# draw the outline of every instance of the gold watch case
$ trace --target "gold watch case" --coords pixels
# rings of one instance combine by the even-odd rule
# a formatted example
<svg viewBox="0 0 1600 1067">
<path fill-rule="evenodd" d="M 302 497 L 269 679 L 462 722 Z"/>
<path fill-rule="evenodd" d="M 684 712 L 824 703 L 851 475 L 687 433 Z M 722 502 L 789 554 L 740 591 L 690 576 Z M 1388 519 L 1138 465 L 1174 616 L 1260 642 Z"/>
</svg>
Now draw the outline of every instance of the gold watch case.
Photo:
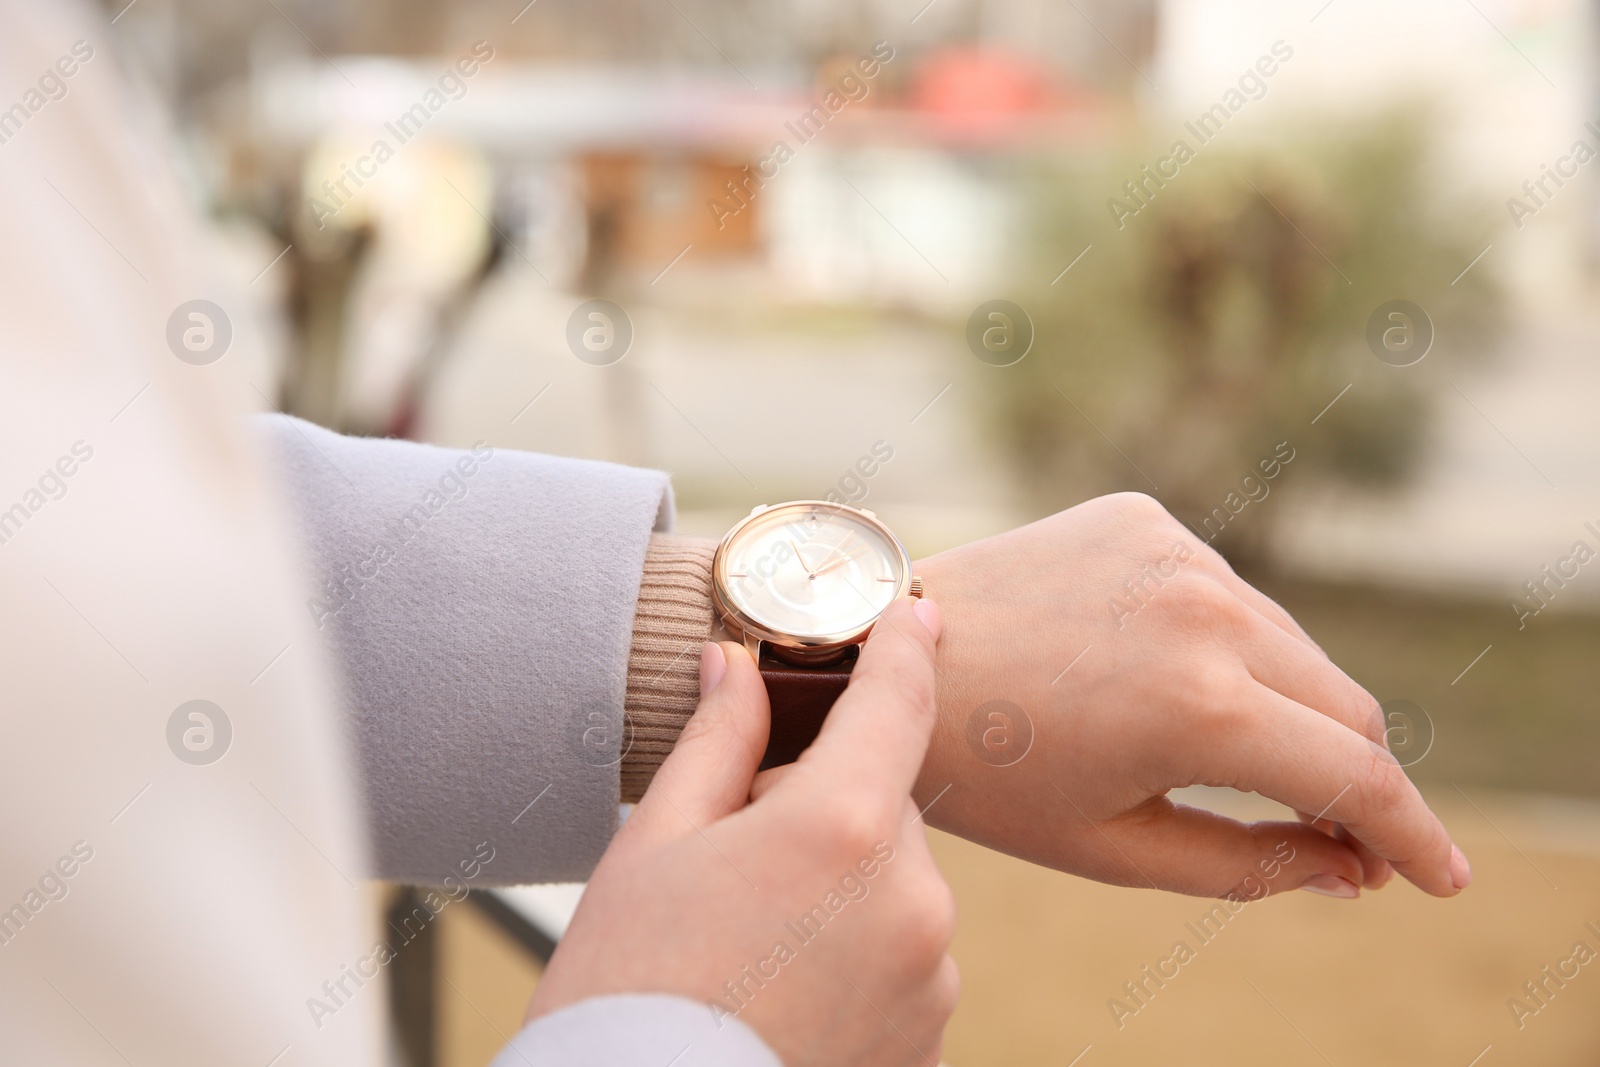
<svg viewBox="0 0 1600 1067">
<path fill-rule="evenodd" d="M 881 547 L 895 565 L 894 589 L 885 606 L 902 596 L 922 596 L 922 580 L 913 575 L 911 557 L 893 531 L 870 511 L 828 501 L 802 500 L 759 506 L 727 532 L 719 543 L 712 560 L 712 600 L 718 618 L 735 638 L 743 641 L 754 657 L 758 656 L 763 643 L 778 657 L 790 663 L 823 665 L 841 659 L 846 649 L 865 640 L 882 612 L 881 608 L 864 624 L 830 632 L 796 633 L 766 625 L 738 605 L 733 583 L 748 578 L 748 574 L 729 575 L 730 549 L 757 523 L 766 524 L 790 511 L 798 519 L 811 516 L 841 517 L 874 533 L 882 542 Z M 824 567 L 807 576 L 812 581 L 830 567 Z M 801 557 L 800 566 L 808 566 Z M 798 544 L 793 554 L 799 556 Z"/>
</svg>

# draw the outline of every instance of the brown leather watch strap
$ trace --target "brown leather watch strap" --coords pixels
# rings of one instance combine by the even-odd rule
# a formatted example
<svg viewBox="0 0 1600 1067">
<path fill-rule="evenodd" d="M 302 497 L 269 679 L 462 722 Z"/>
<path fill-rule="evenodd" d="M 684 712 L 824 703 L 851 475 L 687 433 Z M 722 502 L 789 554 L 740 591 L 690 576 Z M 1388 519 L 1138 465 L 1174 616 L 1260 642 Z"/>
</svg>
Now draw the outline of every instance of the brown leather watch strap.
<svg viewBox="0 0 1600 1067">
<path fill-rule="evenodd" d="M 766 683 L 771 709 L 771 726 L 768 745 L 760 769 L 793 763 L 818 735 L 829 711 L 847 686 L 855 660 L 853 653 L 844 662 L 824 667 L 798 667 L 764 654 L 759 660 L 759 669 Z"/>
</svg>

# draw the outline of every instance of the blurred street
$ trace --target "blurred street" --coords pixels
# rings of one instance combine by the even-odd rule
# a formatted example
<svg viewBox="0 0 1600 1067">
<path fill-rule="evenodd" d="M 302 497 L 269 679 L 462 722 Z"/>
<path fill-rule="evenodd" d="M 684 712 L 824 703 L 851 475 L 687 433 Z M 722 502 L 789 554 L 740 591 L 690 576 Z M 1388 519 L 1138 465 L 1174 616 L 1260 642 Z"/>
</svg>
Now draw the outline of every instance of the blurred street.
<svg viewBox="0 0 1600 1067">
<path fill-rule="evenodd" d="M 1418 585 L 1441 590 L 1460 588 L 1491 597 L 1526 598 L 1523 582 L 1538 578 L 1540 568 L 1567 554 L 1576 539 L 1600 548 L 1600 541 L 1582 525 L 1600 517 L 1600 421 L 1594 417 L 1595 398 L 1600 396 L 1600 317 L 1588 306 L 1557 315 L 1531 314 L 1510 331 L 1486 367 L 1461 367 L 1453 357 L 1450 337 L 1441 337 L 1424 363 L 1443 399 L 1439 424 L 1415 479 L 1403 495 L 1380 499 L 1347 493 L 1329 493 L 1294 510 L 1286 528 L 1285 554 L 1305 573 Z M 1555 610 L 1591 608 L 1600 600 L 1600 583 L 1585 571 L 1554 603 Z"/>
<path fill-rule="evenodd" d="M 948 1030 L 944 1061 L 953 1066 L 999 1064 L 1191 1064 L 1197 1067 L 1323 1063 L 1410 1067 L 1420 1064 L 1516 1064 L 1520 1067 L 1576 1067 L 1600 1061 L 1600 1035 L 1593 1026 L 1600 984 L 1590 965 L 1538 1006 L 1521 985 L 1570 956 L 1575 941 L 1596 942 L 1586 922 L 1600 923 L 1600 808 L 1591 802 L 1535 800 L 1479 790 L 1467 797 L 1447 787 L 1426 794 L 1474 861 L 1474 892 L 1443 904 L 1398 881 L 1353 903 L 1296 893 L 1263 901 L 1200 928 L 1214 902 L 1101 885 L 1049 872 L 934 831 L 931 846 L 957 893 L 961 927 L 952 953 L 962 970 L 963 1000 Z M 538 971 L 477 916 L 462 910 L 444 920 L 441 1067 L 468 1067 L 485 1062 L 520 1016 Z M 1197 787 L 1182 800 L 1243 818 L 1284 818 L 1272 803 Z M 1170 954 L 1180 940 L 1196 954 L 1159 988 L 1141 972 Z M 1123 983 L 1142 981 L 1151 993 L 1133 1015 L 1112 1012 L 1112 1000 L 1136 1007 Z M 1538 1012 L 1518 1017 L 1506 1005 L 1515 997 Z"/>
</svg>

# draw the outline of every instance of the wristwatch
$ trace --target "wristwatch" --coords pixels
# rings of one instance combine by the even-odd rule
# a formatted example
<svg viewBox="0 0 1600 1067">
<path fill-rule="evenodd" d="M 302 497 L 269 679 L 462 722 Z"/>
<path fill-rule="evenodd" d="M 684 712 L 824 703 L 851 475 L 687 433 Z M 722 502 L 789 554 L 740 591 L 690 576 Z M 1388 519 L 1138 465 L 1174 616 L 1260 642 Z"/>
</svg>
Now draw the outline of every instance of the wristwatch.
<svg viewBox="0 0 1600 1067">
<path fill-rule="evenodd" d="M 872 512 L 826 501 L 803 500 L 758 507 L 726 533 L 712 559 L 712 595 L 714 607 L 724 626 L 749 649 L 766 683 L 771 707 L 771 731 L 761 769 L 793 762 L 819 733 L 827 713 L 846 686 L 861 646 L 884 611 L 900 596 L 922 596 L 922 580 L 913 576 L 910 555 L 892 531 Z"/>
</svg>

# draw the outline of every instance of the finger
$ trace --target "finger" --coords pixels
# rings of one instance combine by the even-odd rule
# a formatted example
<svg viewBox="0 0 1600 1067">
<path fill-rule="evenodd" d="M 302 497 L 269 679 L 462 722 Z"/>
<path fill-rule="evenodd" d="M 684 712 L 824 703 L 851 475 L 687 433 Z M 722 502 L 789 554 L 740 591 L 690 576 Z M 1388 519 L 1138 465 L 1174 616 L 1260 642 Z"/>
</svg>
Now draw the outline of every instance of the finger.
<svg viewBox="0 0 1600 1067">
<path fill-rule="evenodd" d="M 795 769 L 795 764 L 785 764 L 757 772 L 750 789 L 750 801 L 754 803 L 767 793 Z"/>
<path fill-rule="evenodd" d="M 799 764 L 785 764 L 757 772 L 750 791 L 750 801 L 754 803 L 773 789 L 776 785 L 797 768 Z M 908 807 L 907 820 L 908 824 L 915 821 L 919 814 L 914 800 L 908 796 L 905 801 Z"/>
<path fill-rule="evenodd" d="M 1322 714 L 1249 680 L 1226 698 L 1233 707 L 1213 717 L 1197 716 L 1195 735 L 1179 748 L 1194 755 L 1187 780 L 1257 792 L 1319 818 L 1334 819 L 1411 882 L 1435 896 L 1453 896 L 1467 881 L 1452 879 L 1454 851 L 1448 834 L 1389 752 Z"/>
<path fill-rule="evenodd" d="M 1395 870 L 1389 862 L 1376 854 L 1342 825 L 1336 825 L 1334 829 L 1334 838 L 1348 845 L 1361 861 L 1363 870 L 1363 884 L 1365 888 L 1375 890 L 1381 888 L 1391 880 Z"/>
<path fill-rule="evenodd" d="M 1296 812 L 1300 821 L 1317 829 L 1349 846 L 1362 862 L 1364 878 L 1363 885 L 1369 889 L 1379 889 L 1390 881 L 1394 873 L 1393 867 L 1385 860 L 1374 853 L 1341 825 L 1329 819 L 1318 819 L 1310 813 Z"/>
<path fill-rule="evenodd" d="M 928 842 L 925 824 L 914 799 L 908 795 L 901 811 L 900 833 L 895 846 L 901 849 L 910 857 L 915 859 L 918 864 L 937 871 L 937 865 Z"/>
<path fill-rule="evenodd" d="M 1376 699 L 1319 651 L 1263 620 L 1254 634 L 1243 642 L 1240 654 L 1251 675 L 1261 684 L 1294 701 L 1318 711 L 1374 742 L 1387 747 L 1387 734 L 1381 706 Z"/>
<path fill-rule="evenodd" d="M 1350 898 L 1358 896 L 1364 873 L 1360 860 L 1349 846 L 1307 825 L 1290 821 L 1265 821 L 1246 824 L 1202 809 L 1176 804 L 1161 796 L 1120 817 L 1098 825 L 1098 834 L 1083 835 L 1091 847 L 1099 846 L 1093 861 L 1102 867 L 1095 875 L 1120 884 L 1151 887 L 1199 896 L 1253 900 L 1301 888 L 1324 894 Z M 1081 813 L 1073 812 L 1068 817 L 1082 820 Z"/>
<path fill-rule="evenodd" d="M 642 824 L 640 831 L 670 839 L 693 832 L 747 805 L 754 775 L 766 745 L 769 723 L 768 699 L 765 686 L 753 660 L 741 644 L 726 642 L 720 644 L 708 643 L 702 651 L 702 685 L 714 680 L 714 687 L 703 698 L 629 820 L 629 825 Z M 724 667 L 720 679 L 715 678 L 719 665 Z"/>
<path fill-rule="evenodd" d="M 846 690 L 829 713 L 818 738 L 796 764 L 806 772 L 786 778 L 785 782 L 801 780 L 829 790 L 839 789 L 840 784 L 877 791 L 892 797 L 908 796 L 924 758 L 935 719 L 934 653 L 941 620 L 934 602 L 901 597 L 880 617 L 862 650 Z"/>
<path fill-rule="evenodd" d="M 924 1008 L 928 1017 L 925 1025 L 930 1035 L 919 1043 L 927 1059 L 919 1061 L 918 1067 L 922 1067 L 927 1063 L 943 1063 L 944 1031 L 960 1000 L 961 982 L 959 967 L 948 951 L 941 959 L 929 981 Z"/>
</svg>

